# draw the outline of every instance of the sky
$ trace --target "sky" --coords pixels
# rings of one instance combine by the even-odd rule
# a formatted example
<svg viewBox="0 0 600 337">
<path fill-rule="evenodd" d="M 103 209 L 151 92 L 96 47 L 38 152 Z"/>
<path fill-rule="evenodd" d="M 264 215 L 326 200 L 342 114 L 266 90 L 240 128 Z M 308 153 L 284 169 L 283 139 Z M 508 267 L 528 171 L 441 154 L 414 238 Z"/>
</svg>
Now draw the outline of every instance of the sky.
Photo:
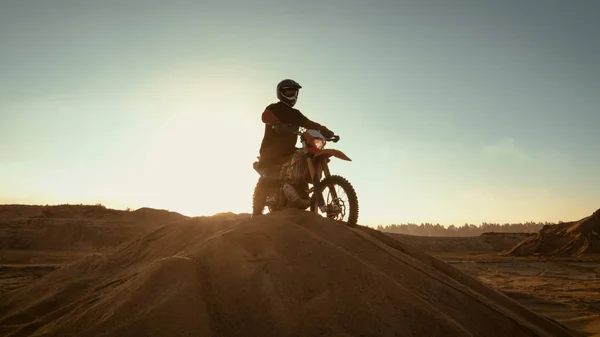
<svg viewBox="0 0 600 337">
<path fill-rule="evenodd" d="M 360 204 L 359 224 L 368 225 L 430 222 L 444 225 L 483 222 L 568 221 L 581 219 L 600 207 L 600 26 L 598 1 L 379 0 L 291 1 L 280 0 L 66 1 L 0 0 L 0 204 L 100 204 L 116 209 L 147 207 L 172 210 L 191 216 L 229 211 L 251 213 L 251 197 L 258 175 L 252 168 L 265 129 L 260 116 L 266 106 L 276 101 L 275 85 L 287 77 L 303 85 L 296 107 L 309 118 L 340 134 L 341 141 L 326 146 L 344 151 L 353 161 L 334 160 L 330 165 L 332 172 L 346 177 L 356 188 Z"/>
</svg>

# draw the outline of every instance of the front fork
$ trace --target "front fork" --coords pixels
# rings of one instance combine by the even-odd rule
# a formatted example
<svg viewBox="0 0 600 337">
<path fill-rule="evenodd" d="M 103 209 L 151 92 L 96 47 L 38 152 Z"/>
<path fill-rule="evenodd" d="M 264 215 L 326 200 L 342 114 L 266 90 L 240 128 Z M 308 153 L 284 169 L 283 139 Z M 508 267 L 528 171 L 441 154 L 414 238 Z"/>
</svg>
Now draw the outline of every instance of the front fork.
<svg viewBox="0 0 600 337">
<path fill-rule="evenodd" d="M 322 192 L 316 194 L 316 191 L 322 191 L 320 185 L 322 176 L 328 178 L 331 174 L 328 166 L 329 158 L 325 158 L 320 160 L 318 164 L 315 163 L 315 158 L 314 154 L 309 152 L 307 146 L 306 142 L 302 139 L 303 149 L 304 155 L 307 161 L 309 173 L 313 184 L 312 191 L 316 198 L 317 207 L 314 207 L 314 212 L 317 213 L 321 209 L 324 213 L 325 202 L 323 198 Z M 337 200 L 337 194 L 335 189 L 330 189 L 333 198 Z"/>
</svg>

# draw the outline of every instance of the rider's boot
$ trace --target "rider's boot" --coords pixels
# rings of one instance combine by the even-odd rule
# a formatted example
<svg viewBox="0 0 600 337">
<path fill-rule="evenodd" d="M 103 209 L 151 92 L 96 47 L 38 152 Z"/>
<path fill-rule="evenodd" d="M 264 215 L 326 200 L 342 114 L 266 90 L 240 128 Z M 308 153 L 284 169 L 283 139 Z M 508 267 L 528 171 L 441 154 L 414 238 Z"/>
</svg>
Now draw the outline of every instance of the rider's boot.
<svg viewBox="0 0 600 337">
<path fill-rule="evenodd" d="M 295 186 L 290 183 L 286 181 L 283 186 L 283 191 L 285 196 L 288 201 L 288 207 L 298 208 L 301 209 L 305 209 L 310 206 L 310 200 L 308 197 L 308 192 L 304 188 L 304 184 L 299 184 L 299 186 Z M 304 193 L 299 193 L 297 188 L 301 189 Z"/>
</svg>

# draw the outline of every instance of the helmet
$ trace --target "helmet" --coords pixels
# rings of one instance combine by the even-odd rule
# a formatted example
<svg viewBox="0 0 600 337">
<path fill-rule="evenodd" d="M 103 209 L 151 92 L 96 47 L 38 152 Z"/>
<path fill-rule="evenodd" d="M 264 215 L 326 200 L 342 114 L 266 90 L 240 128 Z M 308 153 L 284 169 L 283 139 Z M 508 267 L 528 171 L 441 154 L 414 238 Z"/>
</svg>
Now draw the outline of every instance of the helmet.
<svg viewBox="0 0 600 337">
<path fill-rule="evenodd" d="M 300 84 L 293 80 L 289 79 L 285 79 L 278 83 L 277 88 L 277 98 L 281 101 L 287 104 L 292 107 L 294 106 L 297 101 L 299 89 L 302 88 Z M 285 90 L 290 89 L 292 90 Z"/>
</svg>

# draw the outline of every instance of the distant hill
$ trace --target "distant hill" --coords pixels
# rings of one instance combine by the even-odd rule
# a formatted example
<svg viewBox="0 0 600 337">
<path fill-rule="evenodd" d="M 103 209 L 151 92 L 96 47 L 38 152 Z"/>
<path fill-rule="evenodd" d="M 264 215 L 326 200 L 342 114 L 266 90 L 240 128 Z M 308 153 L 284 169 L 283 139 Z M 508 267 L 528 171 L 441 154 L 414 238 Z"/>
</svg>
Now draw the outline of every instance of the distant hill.
<svg viewBox="0 0 600 337">
<path fill-rule="evenodd" d="M 142 208 L 132 211 L 110 209 L 100 205 L 70 205 L 39 206 L 35 205 L 0 205 L 0 249 L 52 250 L 57 251 L 98 251 L 115 246 L 138 235 L 170 222 L 189 219 L 179 213 L 148 208 Z"/>
<path fill-rule="evenodd" d="M 521 256 L 529 256 L 533 255 L 544 256 L 577 256 L 585 254 L 600 254 L 600 209 L 589 216 L 577 221 L 544 226 L 537 235 L 529 237 L 509 250 L 503 253 L 504 255 Z"/>
</svg>

